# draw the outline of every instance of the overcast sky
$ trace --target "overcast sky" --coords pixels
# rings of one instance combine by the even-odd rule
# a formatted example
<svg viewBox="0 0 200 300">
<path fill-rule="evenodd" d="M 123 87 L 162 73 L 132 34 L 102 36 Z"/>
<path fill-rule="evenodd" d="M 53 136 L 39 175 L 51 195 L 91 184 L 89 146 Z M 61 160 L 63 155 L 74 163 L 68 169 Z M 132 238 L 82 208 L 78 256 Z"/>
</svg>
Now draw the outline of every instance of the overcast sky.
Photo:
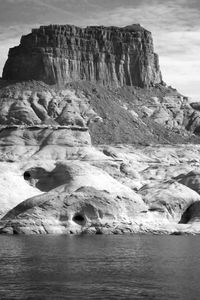
<svg viewBox="0 0 200 300">
<path fill-rule="evenodd" d="M 152 32 L 154 40 L 154 47 L 160 58 L 160 63 L 164 81 L 175 87 L 184 94 L 200 100 L 200 0 L 0 0 L 0 74 L 6 59 L 9 48 L 19 44 L 21 35 L 29 33 L 31 28 L 44 24 L 72 24 L 80 26 L 95 25 L 110 25 L 123 26 L 135 23 L 139 23 L 144 27 Z"/>
</svg>

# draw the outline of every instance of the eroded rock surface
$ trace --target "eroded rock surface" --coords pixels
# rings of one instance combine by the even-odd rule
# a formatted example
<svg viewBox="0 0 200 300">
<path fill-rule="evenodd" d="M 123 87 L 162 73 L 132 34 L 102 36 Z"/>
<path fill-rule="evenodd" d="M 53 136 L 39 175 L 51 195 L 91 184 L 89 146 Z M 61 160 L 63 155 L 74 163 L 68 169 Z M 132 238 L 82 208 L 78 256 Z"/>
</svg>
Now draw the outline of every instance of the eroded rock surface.
<svg viewBox="0 0 200 300">
<path fill-rule="evenodd" d="M 28 83 L 21 83 L 10 85 L 0 90 L 0 109 L 1 113 L 0 118 L 0 124 L 3 125 L 46 125 L 54 126 L 58 125 L 68 125 L 86 128 L 90 122 L 98 120 L 98 116 L 91 107 L 89 99 L 80 91 L 78 96 L 73 89 L 67 89 L 57 90 L 50 87 L 41 82 L 30 82 Z"/>
<path fill-rule="evenodd" d="M 200 166 L 200 145 L 158 146 L 139 147 L 129 145 L 107 146 L 102 145 L 97 148 L 90 145 L 85 146 L 81 145 L 72 149 L 59 145 L 68 154 L 64 157 L 59 150 L 60 156 L 55 156 L 55 152 L 50 150 L 47 144 L 33 153 L 27 153 L 24 159 L 17 162 L 0 162 L 1 178 L 6 177 L 9 182 L 8 188 L 12 185 L 12 195 L 3 192 L 6 205 L 1 212 L 1 233 L 50 234 L 72 234 L 83 233 L 94 234 L 103 233 L 107 234 L 112 233 L 118 234 L 135 232 L 176 234 L 185 233 L 199 233 L 199 210 L 200 196 L 198 192 L 198 185 L 190 184 L 191 174 L 195 174 L 197 179 Z M 13 152 L 13 161 L 16 157 L 17 147 Z M 18 181 L 14 184 L 15 175 L 19 177 Z M 23 193 L 20 200 L 18 195 L 22 189 Z"/>
</svg>

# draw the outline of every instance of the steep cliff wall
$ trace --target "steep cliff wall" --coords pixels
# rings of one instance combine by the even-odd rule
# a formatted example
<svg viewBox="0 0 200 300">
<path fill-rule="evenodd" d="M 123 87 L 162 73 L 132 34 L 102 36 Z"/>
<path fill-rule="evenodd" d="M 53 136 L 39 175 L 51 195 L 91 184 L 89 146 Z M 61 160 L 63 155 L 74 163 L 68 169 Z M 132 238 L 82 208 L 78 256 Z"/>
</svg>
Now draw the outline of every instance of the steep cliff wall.
<svg viewBox="0 0 200 300">
<path fill-rule="evenodd" d="M 86 80 L 99 83 L 107 86 L 121 86 L 126 85 L 143 87 L 146 86 L 151 86 L 162 82 L 161 73 L 159 67 L 158 56 L 154 53 L 151 33 L 140 26 L 136 24 L 122 28 L 114 27 L 92 26 L 85 28 L 81 28 L 69 25 L 58 25 L 42 26 L 38 29 L 33 29 L 31 33 L 21 38 L 21 42 L 19 46 L 10 49 L 9 56 L 4 68 L 3 75 L 3 79 L 26 80 L 32 79 L 41 80 L 49 84 L 57 84 L 61 85 L 73 81 L 82 80 Z"/>
</svg>

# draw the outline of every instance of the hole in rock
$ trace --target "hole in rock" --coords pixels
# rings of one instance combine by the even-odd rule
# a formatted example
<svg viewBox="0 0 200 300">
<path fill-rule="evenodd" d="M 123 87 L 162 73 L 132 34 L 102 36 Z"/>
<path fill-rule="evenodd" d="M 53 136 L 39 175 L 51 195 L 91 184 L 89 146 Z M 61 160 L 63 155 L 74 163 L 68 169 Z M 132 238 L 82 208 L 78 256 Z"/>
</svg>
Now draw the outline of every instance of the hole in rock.
<svg viewBox="0 0 200 300">
<path fill-rule="evenodd" d="M 101 229 L 99 228 L 97 228 L 96 231 L 96 235 L 102 235 L 103 233 Z"/>
<path fill-rule="evenodd" d="M 30 173 L 26 171 L 25 173 L 24 171 L 24 178 L 25 180 L 29 180 L 31 178 L 31 174 Z"/>
<path fill-rule="evenodd" d="M 72 178 L 66 166 L 61 164 L 59 164 L 51 171 L 50 172 L 41 167 L 33 167 L 25 171 L 23 177 L 24 175 L 24 180 L 28 181 L 31 185 L 37 188 L 41 191 L 43 192 L 47 192 L 55 188 L 64 184 L 69 184 Z"/>
<path fill-rule="evenodd" d="M 85 224 L 85 220 L 84 216 L 83 216 L 80 214 L 75 214 L 73 218 L 73 221 L 80 225 L 84 225 Z"/>
<path fill-rule="evenodd" d="M 15 229 L 13 227 L 13 235 L 18 235 L 20 233 Z"/>
<path fill-rule="evenodd" d="M 186 224 L 192 220 L 195 221 L 200 220 L 200 201 L 196 201 L 198 202 L 195 202 L 188 207 L 184 212 L 181 217 L 181 220 L 178 222 L 181 224 Z"/>
<path fill-rule="evenodd" d="M 198 127 L 194 130 L 194 134 L 199 135 L 200 133 L 200 127 Z"/>
<path fill-rule="evenodd" d="M 148 210 L 152 212 L 157 212 L 164 213 L 165 212 L 164 208 L 160 207 L 150 207 Z"/>
</svg>

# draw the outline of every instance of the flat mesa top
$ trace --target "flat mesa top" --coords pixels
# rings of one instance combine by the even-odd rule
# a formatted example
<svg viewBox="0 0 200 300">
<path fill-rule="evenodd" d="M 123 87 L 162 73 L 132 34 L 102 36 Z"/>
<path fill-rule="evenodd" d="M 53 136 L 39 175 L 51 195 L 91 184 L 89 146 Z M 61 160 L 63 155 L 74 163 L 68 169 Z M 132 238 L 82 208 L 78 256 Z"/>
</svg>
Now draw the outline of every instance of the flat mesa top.
<svg viewBox="0 0 200 300">
<path fill-rule="evenodd" d="M 128 32 L 135 31 L 148 31 L 139 24 L 133 24 L 126 26 L 122 27 L 112 26 L 108 26 L 108 27 L 101 25 L 95 25 L 84 27 L 79 27 L 74 25 L 66 24 L 58 25 L 60 24 L 52 24 L 48 25 L 43 25 L 38 28 L 36 28 L 32 29 L 32 32 L 36 32 L 36 31 L 48 29 L 53 30 L 59 29 L 63 30 L 70 29 L 74 29 L 86 31 L 89 30 L 111 30 L 130 31 Z"/>
</svg>

